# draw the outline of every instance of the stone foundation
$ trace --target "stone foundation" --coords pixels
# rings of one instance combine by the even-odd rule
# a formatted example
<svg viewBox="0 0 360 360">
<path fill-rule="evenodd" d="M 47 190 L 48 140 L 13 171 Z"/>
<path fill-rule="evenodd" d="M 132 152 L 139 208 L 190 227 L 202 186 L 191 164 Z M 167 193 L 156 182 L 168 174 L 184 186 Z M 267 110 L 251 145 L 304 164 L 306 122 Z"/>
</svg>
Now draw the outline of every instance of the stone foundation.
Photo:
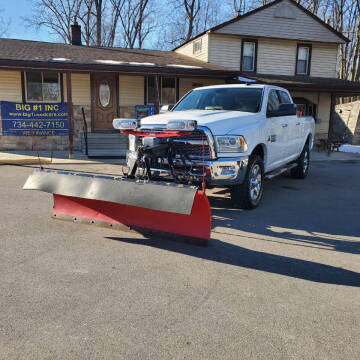
<svg viewBox="0 0 360 360">
<path fill-rule="evenodd" d="M 135 119 L 136 116 L 135 111 L 135 107 L 133 106 L 120 106 L 120 118 L 126 118 Z"/>
<path fill-rule="evenodd" d="M 77 151 L 81 150 L 81 141 L 83 126 L 83 118 L 81 108 L 83 107 L 85 111 L 85 115 L 88 127 L 88 132 L 91 132 L 91 105 L 73 105 L 73 118 L 74 150 Z M 0 122 L 0 150 L 35 150 L 32 137 L 30 136 L 2 136 L 1 120 Z M 34 139 L 38 150 L 45 150 L 49 151 L 54 150 L 68 150 L 68 136 L 35 136 Z M 1 119 L 1 112 L 0 117 Z"/>
</svg>

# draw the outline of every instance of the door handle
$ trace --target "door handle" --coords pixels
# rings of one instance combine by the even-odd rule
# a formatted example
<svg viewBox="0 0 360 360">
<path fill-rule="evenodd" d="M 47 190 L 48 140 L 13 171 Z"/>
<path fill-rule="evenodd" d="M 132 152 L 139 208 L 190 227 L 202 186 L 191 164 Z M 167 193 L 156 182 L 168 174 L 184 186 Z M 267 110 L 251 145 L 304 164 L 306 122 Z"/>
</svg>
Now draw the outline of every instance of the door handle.
<svg viewBox="0 0 360 360">
<path fill-rule="evenodd" d="M 300 124 L 300 122 L 298 122 L 297 121 L 296 126 L 299 126 Z"/>
<path fill-rule="evenodd" d="M 284 128 L 288 127 L 288 124 L 282 124 L 283 129 Z"/>
</svg>

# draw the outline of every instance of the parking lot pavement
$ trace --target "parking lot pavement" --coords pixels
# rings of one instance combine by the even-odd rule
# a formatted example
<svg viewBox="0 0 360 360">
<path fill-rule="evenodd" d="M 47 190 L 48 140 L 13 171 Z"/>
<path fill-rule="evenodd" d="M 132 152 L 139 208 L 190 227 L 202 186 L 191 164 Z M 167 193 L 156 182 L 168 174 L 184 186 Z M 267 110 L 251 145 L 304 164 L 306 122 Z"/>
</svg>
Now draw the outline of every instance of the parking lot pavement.
<svg viewBox="0 0 360 360">
<path fill-rule="evenodd" d="M 78 224 L 50 220 L 52 202 L 50 194 L 20 190 L 32 167 L 0 166 L 0 359 L 264 359 L 358 359 L 360 351 L 360 220 L 360 162 L 314 162 L 308 179 L 300 180 L 280 177 L 267 182 L 262 205 L 254 211 L 243 211 L 229 208 L 229 198 L 224 188 L 210 191 L 213 216 L 212 240 L 207 248 L 157 239 L 147 239 L 136 235 Z M 117 166 L 82 165 L 82 170 L 119 174 L 120 170 Z"/>
</svg>

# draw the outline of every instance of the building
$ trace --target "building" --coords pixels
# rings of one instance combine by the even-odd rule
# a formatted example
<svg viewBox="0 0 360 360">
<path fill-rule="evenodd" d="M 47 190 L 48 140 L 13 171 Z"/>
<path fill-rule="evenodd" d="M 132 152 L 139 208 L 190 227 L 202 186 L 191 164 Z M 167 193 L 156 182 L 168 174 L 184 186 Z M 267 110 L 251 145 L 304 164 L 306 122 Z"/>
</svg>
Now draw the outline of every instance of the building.
<svg viewBox="0 0 360 360">
<path fill-rule="evenodd" d="M 264 83 L 273 84 L 287 88 L 303 113 L 314 116 L 316 120 L 316 136 L 322 138 L 328 137 L 330 119 L 333 115 L 337 97 L 345 96 L 358 95 L 360 91 L 360 83 L 337 79 L 338 54 L 340 45 L 349 41 L 348 39 L 293 0 L 277 0 L 261 7 L 216 26 L 201 34 L 175 49 L 176 52 L 202 61 L 206 63 L 224 66 L 240 72 L 240 76 L 252 79 Z"/>
<path fill-rule="evenodd" d="M 1 121 L 0 150 L 32 150 L 35 144 L 41 150 L 65 150 L 72 142 L 75 149 L 80 149 L 86 133 L 94 154 L 107 155 L 125 155 L 127 139 L 112 130 L 112 119 L 116 117 L 135 117 L 135 105 L 154 104 L 156 109 L 162 104 L 173 104 L 192 88 L 206 85 L 250 81 L 250 80 L 282 86 L 289 90 L 302 113 L 316 117 L 316 137 L 326 139 L 332 131 L 332 120 L 337 96 L 360 95 L 360 83 L 336 79 L 339 46 L 349 40 L 292 0 L 278 0 L 223 23 L 197 36 L 172 51 L 138 50 L 81 46 L 81 29 L 76 23 L 72 27 L 72 45 L 7 39 L 0 39 L 0 83 Z"/>
<path fill-rule="evenodd" d="M 237 72 L 217 65 L 205 63 L 199 60 L 171 51 L 142 50 L 90 47 L 79 45 L 81 39 L 76 37 L 78 26 L 73 25 L 73 45 L 8 39 L 0 39 L 0 101 L 5 105 L 1 107 L 2 112 L 9 105 L 11 110 L 6 110 L 6 114 L 1 113 L 1 125 L 0 150 L 32 150 L 35 145 L 41 150 L 63 150 L 68 148 L 69 139 L 66 131 L 54 127 L 58 125 L 62 127 L 67 123 L 62 114 L 54 112 L 51 104 L 61 104 L 68 103 L 68 113 L 73 119 L 73 142 L 75 150 L 80 149 L 84 126 L 82 108 L 85 115 L 89 140 L 98 138 L 107 145 L 122 146 L 114 152 L 114 148 L 102 152 L 103 155 L 124 155 L 126 150 L 126 138 L 116 132 L 115 142 L 111 143 L 114 138 L 114 131 L 111 121 L 116 117 L 135 118 L 135 105 L 152 104 L 173 104 L 188 91 L 195 87 L 213 84 L 220 84 L 233 79 L 237 76 Z M 27 121 L 34 112 L 42 111 L 31 121 Z M 155 81 L 159 84 L 159 92 L 155 92 Z M 65 107 L 55 106 L 60 110 Z"/>
</svg>

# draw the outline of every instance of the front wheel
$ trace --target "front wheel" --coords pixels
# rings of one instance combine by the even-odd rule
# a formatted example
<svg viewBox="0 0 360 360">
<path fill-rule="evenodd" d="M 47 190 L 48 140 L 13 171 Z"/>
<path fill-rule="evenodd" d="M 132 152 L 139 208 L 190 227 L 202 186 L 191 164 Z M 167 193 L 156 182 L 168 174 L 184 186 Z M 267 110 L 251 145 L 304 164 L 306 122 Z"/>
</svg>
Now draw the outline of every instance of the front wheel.
<svg viewBox="0 0 360 360">
<path fill-rule="evenodd" d="M 264 169 L 263 162 L 260 156 L 256 155 L 250 155 L 249 161 L 244 181 L 242 184 L 232 186 L 230 190 L 231 194 L 231 200 L 234 206 L 239 208 L 246 209 L 253 209 L 257 207 L 260 203 L 262 196 L 263 192 L 264 176 Z"/>
<path fill-rule="evenodd" d="M 297 166 L 292 169 L 291 168 L 290 174 L 293 178 L 302 179 L 306 178 L 308 174 L 309 170 L 310 160 L 310 156 L 309 145 L 306 143 L 300 156 L 296 162 Z"/>
</svg>

